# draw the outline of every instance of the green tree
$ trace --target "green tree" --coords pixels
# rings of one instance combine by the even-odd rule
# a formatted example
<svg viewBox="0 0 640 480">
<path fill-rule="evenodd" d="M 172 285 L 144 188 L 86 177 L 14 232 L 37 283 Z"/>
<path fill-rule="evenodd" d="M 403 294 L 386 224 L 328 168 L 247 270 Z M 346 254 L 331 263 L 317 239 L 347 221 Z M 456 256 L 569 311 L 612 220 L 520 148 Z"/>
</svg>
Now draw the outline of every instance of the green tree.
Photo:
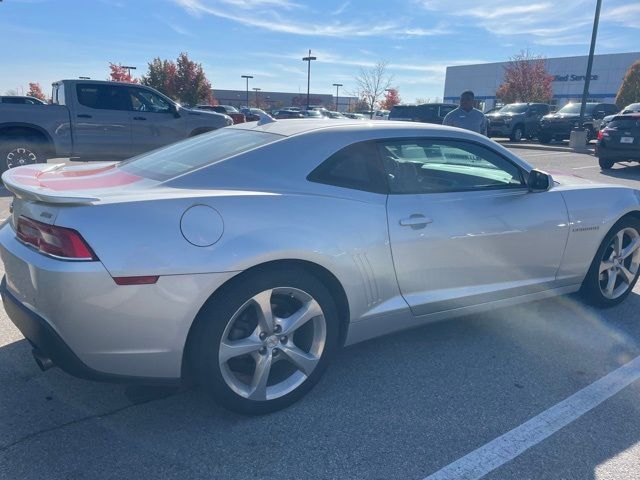
<svg viewBox="0 0 640 480">
<path fill-rule="evenodd" d="M 624 78 L 621 86 L 617 94 L 615 102 L 617 106 L 621 109 L 632 103 L 640 102 L 640 61 L 637 61 L 629 68 Z"/>
<path fill-rule="evenodd" d="M 496 92 L 496 97 L 504 103 L 523 102 L 549 102 L 553 96 L 552 83 L 554 77 L 547 72 L 545 59 L 543 57 L 534 55 L 528 50 L 524 50 L 512 57 L 504 69 L 504 83 L 500 86 Z"/>
<path fill-rule="evenodd" d="M 27 96 L 31 96 L 32 97 L 37 98 L 43 101 L 47 101 L 47 99 L 44 93 L 43 93 L 39 83 L 35 82 L 30 82 L 29 85 L 29 89 L 27 93 Z"/>
<path fill-rule="evenodd" d="M 141 79 L 141 83 L 151 87 L 161 92 L 174 100 L 178 101 L 179 97 L 177 89 L 177 68 L 175 62 L 168 60 L 163 60 L 157 57 L 148 63 L 148 71 Z"/>
<path fill-rule="evenodd" d="M 213 94 L 210 82 L 206 78 L 202 65 L 191 60 L 186 53 L 181 53 L 177 60 L 177 73 L 176 80 L 177 92 L 181 102 L 190 105 L 195 105 L 201 102 L 211 103 Z"/>
<path fill-rule="evenodd" d="M 148 65 L 148 70 L 141 80 L 143 84 L 156 89 L 173 99 L 185 105 L 195 105 L 199 103 L 213 104 L 214 100 L 210 82 L 206 78 L 202 65 L 189 59 L 188 54 L 183 52 L 178 57 L 176 62 L 155 58 Z"/>
<path fill-rule="evenodd" d="M 394 88 L 390 88 L 385 91 L 384 99 L 380 103 L 380 108 L 387 110 L 391 110 L 393 106 L 397 105 L 401 103 L 401 99 L 398 93 L 398 87 Z"/>
</svg>

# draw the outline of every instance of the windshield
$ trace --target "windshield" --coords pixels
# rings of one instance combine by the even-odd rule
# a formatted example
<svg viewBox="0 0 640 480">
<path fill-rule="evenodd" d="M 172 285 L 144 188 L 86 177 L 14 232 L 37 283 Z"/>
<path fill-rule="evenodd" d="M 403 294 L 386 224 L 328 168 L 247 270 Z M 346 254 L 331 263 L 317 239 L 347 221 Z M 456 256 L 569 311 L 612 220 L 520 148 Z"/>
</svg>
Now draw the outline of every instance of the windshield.
<svg viewBox="0 0 640 480">
<path fill-rule="evenodd" d="M 161 181 L 165 181 L 207 165 L 209 165 L 254 148 L 276 141 L 283 137 L 279 135 L 238 129 L 227 128 L 200 135 L 136 157 L 121 163 L 118 167 L 126 172 L 143 177 Z"/>
<path fill-rule="evenodd" d="M 640 103 L 635 103 L 627 106 L 621 113 L 624 114 L 629 113 L 640 112 Z"/>
<path fill-rule="evenodd" d="M 500 113 L 523 113 L 527 111 L 528 105 L 526 104 L 512 104 L 504 106 L 502 109 L 499 110 Z"/>
<path fill-rule="evenodd" d="M 556 113 L 562 113 L 575 114 L 580 113 L 581 103 L 569 103 L 562 108 Z M 587 103 L 585 111 L 586 113 L 590 113 L 595 109 L 596 104 L 591 103 Z"/>
</svg>

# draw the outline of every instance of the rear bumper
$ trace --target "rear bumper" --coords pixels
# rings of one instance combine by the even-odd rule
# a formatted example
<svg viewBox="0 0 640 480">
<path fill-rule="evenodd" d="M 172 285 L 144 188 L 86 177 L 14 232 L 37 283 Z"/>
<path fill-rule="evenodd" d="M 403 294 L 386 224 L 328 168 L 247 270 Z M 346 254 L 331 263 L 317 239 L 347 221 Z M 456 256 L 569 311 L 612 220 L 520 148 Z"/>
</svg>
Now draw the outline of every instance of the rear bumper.
<svg viewBox="0 0 640 480">
<path fill-rule="evenodd" d="M 0 293 L 5 310 L 14 324 L 35 349 L 43 356 L 48 358 L 53 362 L 53 366 L 59 367 L 69 374 L 81 378 L 106 382 L 123 383 L 141 383 L 158 385 L 179 386 L 181 382 L 181 378 L 173 378 L 137 377 L 113 374 L 98 371 L 86 365 L 71 349 L 45 319 L 40 316 L 21 303 L 7 288 L 6 278 L 4 276 L 0 285 Z"/>
<path fill-rule="evenodd" d="M 632 149 L 617 149 L 611 148 L 604 144 L 599 142 L 596 144 L 595 153 L 596 157 L 606 159 L 621 161 L 640 161 L 640 148 Z"/>
<path fill-rule="evenodd" d="M 1 288 L 3 301 L 9 317 L 31 343 L 63 369 L 76 376 L 108 381 L 162 384 L 176 384 L 182 376 L 183 356 L 188 334 L 198 312 L 210 295 L 236 273 L 221 273 L 161 276 L 155 285 L 118 286 L 101 262 L 66 262 L 42 255 L 18 241 L 10 225 L 5 225 L 0 231 L 0 255 L 5 266 L 5 279 Z"/>
</svg>

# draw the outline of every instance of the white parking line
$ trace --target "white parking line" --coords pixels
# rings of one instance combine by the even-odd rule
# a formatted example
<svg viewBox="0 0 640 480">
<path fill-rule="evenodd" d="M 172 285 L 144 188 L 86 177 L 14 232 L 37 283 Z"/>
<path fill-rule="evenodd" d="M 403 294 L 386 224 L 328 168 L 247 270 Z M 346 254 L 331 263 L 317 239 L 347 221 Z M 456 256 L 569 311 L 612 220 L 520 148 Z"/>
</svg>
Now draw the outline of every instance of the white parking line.
<svg viewBox="0 0 640 480">
<path fill-rule="evenodd" d="M 593 165 L 595 166 L 590 166 L 576 167 L 572 168 L 573 170 L 588 169 L 597 168 L 601 168 L 597 165 Z"/>
<path fill-rule="evenodd" d="M 640 356 L 636 358 L 526 422 L 425 478 L 424 480 L 475 480 L 479 479 L 513 459 L 580 417 L 640 378 Z"/>
<path fill-rule="evenodd" d="M 573 154 L 573 152 L 564 152 L 553 151 L 549 152 L 532 154 L 523 154 L 519 155 L 524 158 L 528 158 L 544 156 L 561 156 L 566 155 L 568 156 Z"/>
</svg>

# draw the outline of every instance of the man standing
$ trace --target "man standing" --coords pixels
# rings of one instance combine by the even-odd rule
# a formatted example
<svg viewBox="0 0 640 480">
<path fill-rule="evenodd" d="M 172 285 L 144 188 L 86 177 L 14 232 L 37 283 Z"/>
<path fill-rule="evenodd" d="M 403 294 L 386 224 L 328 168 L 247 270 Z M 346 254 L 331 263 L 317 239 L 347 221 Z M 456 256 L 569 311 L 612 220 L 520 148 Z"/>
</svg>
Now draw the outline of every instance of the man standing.
<svg viewBox="0 0 640 480">
<path fill-rule="evenodd" d="M 473 108 L 475 95 L 472 91 L 464 91 L 460 97 L 460 106 L 447 114 L 443 121 L 443 125 L 458 127 L 476 132 L 486 136 L 487 134 L 487 120 L 484 114 L 479 110 Z"/>
</svg>

